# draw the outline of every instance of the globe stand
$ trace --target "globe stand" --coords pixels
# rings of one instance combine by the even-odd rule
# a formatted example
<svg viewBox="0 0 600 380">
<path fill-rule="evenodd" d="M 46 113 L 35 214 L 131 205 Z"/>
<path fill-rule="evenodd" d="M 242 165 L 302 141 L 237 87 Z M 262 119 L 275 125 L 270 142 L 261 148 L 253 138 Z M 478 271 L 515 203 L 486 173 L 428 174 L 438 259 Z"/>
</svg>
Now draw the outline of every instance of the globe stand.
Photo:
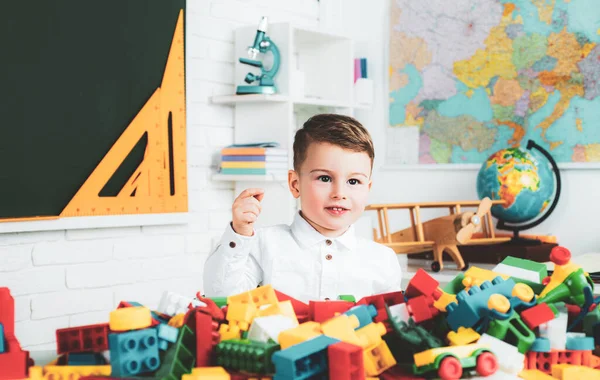
<svg viewBox="0 0 600 380">
<path fill-rule="evenodd" d="M 531 222 L 524 224 L 509 224 L 500 219 L 498 221 L 496 228 L 503 230 L 513 231 L 513 236 L 510 241 L 505 244 L 524 246 L 534 246 L 543 244 L 540 240 L 523 238 L 519 236 L 519 232 L 525 230 L 530 229 L 540 224 L 548 218 L 555 208 L 559 199 L 561 191 L 561 181 L 558 167 L 555 161 L 549 153 L 542 147 L 531 140 L 529 140 L 526 148 L 531 151 L 532 147 L 536 149 L 547 158 L 551 165 L 556 177 L 556 192 L 552 203 L 546 212 L 539 218 Z"/>
</svg>

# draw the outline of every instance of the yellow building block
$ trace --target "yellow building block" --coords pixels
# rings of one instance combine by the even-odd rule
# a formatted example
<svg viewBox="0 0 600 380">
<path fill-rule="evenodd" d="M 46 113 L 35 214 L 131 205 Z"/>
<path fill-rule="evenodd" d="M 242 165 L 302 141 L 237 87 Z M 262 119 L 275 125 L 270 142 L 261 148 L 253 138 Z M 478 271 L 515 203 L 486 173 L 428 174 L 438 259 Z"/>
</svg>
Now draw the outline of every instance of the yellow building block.
<svg viewBox="0 0 600 380">
<path fill-rule="evenodd" d="M 483 269 L 475 266 L 471 266 L 464 274 L 464 277 L 462 283 L 465 287 L 467 291 L 471 286 L 479 286 L 485 281 L 491 281 L 498 276 L 502 277 L 505 280 L 509 278 L 510 276 L 502 274 L 489 270 Z"/>
<path fill-rule="evenodd" d="M 556 378 L 538 370 L 524 370 L 519 373 L 519 377 L 525 380 L 557 380 Z"/>
<path fill-rule="evenodd" d="M 43 380 L 77 380 L 83 376 L 110 376 L 111 372 L 111 365 L 91 366 L 66 366 L 48 365 L 43 367 Z"/>
<path fill-rule="evenodd" d="M 478 341 L 481 335 L 471 328 L 459 327 L 457 332 L 451 331 L 447 334 L 447 338 L 451 346 L 458 346 L 467 345 L 474 342 Z"/>
<path fill-rule="evenodd" d="M 114 310 L 109 313 L 109 328 L 113 331 L 126 331 L 146 328 L 152 325 L 152 318 L 151 311 L 146 307 L 141 306 L 137 307 L 127 307 Z"/>
<path fill-rule="evenodd" d="M 257 317 L 267 316 L 274 315 L 283 315 L 288 317 L 295 321 L 296 325 L 298 322 L 297 317 L 293 308 L 291 301 L 287 300 L 288 301 L 277 302 L 279 303 L 268 305 L 264 305 L 259 309 L 257 313 Z"/>
<path fill-rule="evenodd" d="M 554 364 L 551 369 L 552 371 L 552 376 L 558 379 L 563 380 L 578 380 L 582 379 L 589 380 L 600 380 L 600 370 L 588 367 L 565 364 Z"/>
<path fill-rule="evenodd" d="M 184 374 L 180 380 L 230 380 L 230 376 L 228 372 L 222 367 L 202 367 L 198 368 L 194 368 L 191 374 Z"/>
<path fill-rule="evenodd" d="M 280 333 L 278 337 L 279 343 L 282 350 L 294 345 L 301 343 L 305 341 L 313 338 L 317 336 L 322 335 L 321 326 L 318 322 L 310 321 L 301 324 L 294 328 L 286 330 Z"/>
<path fill-rule="evenodd" d="M 456 295 L 447 293 L 440 289 L 442 293 L 441 297 L 438 300 L 434 301 L 433 306 L 437 309 L 443 312 L 446 312 L 446 308 L 448 304 L 453 303 L 451 302 L 457 303 L 456 299 Z"/>
<path fill-rule="evenodd" d="M 254 303 L 258 306 L 273 304 L 277 304 L 279 302 L 277 298 L 276 294 L 271 285 L 265 285 L 257 288 L 249 292 L 251 296 Z"/>
<path fill-rule="evenodd" d="M 341 341 L 359 346 L 364 348 L 368 346 L 368 338 L 364 336 L 359 336 L 355 330 L 360 324 L 358 318 L 354 315 L 349 315 L 342 314 L 326 321 L 321 324 L 321 329 L 324 335 L 341 340 Z"/>
<path fill-rule="evenodd" d="M 233 303 L 228 305 L 226 319 L 231 323 L 236 321 L 241 331 L 247 331 L 250 325 L 255 317 L 257 313 L 257 306 L 253 303 L 241 303 Z"/>
<path fill-rule="evenodd" d="M 29 368 L 29 378 L 28 376 L 27 380 L 42 380 L 43 378 L 43 371 L 42 367 L 38 366 L 33 366 Z"/>
<path fill-rule="evenodd" d="M 170 319 L 168 323 L 168 325 L 173 327 L 180 328 L 183 326 L 185 319 L 185 314 L 181 313 L 183 314 L 177 314 Z"/>
<path fill-rule="evenodd" d="M 385 325 L 381 322 L 377 323 L 371 323 L 357 330 L 356 329 L 356 334 L 362 339 L 366 340 L 366 347 L 373 346 L 379 344 L 382 340 L 382 336 L 386 334 L 387 331 Z"/>
<path fill-rule="evenodd" d="M 414 360 L 414 364 L 419 367 L 434 363 L 437 357 L 442 354 L 449 353 L 457 357 L 459 360 L 465 358 L 470 357 L 473 352 L 477 350 L 482 348 L 486 348 L 487 346 L 480 344 L 468 344 L 470 345 L 458 346 L 452 346 L 435 348 L 424 351 L 413 355 Z"/>
<path fill-rule="evenodd" d="M 382 340 L 378 345 L 367 348 L 363 352 L 365 372 L 367 376 L 377 376 L 384 372 L 388 369 L 396 365 L 397 363 L 386 342 Z"/>
<path fill-rule="evenodd" d="M 241 339 L 241 334 L 242 332 L 237 322 L 230 322 L 230 324 L 221 324 L 219 327 L 220 340 L 222 341 L 234 339 Z"/>
</svg>

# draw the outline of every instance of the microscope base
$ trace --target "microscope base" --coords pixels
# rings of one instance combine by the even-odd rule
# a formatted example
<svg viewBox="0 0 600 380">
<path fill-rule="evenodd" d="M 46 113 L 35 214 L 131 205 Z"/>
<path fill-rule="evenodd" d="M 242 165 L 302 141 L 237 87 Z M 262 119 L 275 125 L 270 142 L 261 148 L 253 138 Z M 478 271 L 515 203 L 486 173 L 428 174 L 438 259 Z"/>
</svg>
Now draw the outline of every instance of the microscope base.
<svg viewBox="0 0 600 380">
<path fill-rule="evenodd" d="M 277 91 L 275 86 L 266 86 L 254 85 L 251 85 L 247 86 L 237 86 L 236 94 L 240 95 L 247 94 L 275 94 Z"/>
</svg>

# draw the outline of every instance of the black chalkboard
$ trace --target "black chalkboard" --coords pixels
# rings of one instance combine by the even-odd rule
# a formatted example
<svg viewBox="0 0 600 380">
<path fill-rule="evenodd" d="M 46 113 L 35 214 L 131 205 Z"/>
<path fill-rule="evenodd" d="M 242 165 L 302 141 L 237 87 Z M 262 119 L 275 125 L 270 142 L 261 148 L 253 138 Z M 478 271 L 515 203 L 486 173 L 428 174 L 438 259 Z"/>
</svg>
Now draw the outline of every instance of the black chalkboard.
<svg viewBox="0 0 600 380">
<path fill-rule="evenodd" d="M 155 90 L 160 86 L 179 13 L 186 5 L 186 0 L 27 0 L 1 1 L 0 11 L 0 219 L 59 215 L 67 204 Z M 141 140 L 99 195 L 105 196 L 115 195 L 142 160 L 146 142 Z"/>
</svg>

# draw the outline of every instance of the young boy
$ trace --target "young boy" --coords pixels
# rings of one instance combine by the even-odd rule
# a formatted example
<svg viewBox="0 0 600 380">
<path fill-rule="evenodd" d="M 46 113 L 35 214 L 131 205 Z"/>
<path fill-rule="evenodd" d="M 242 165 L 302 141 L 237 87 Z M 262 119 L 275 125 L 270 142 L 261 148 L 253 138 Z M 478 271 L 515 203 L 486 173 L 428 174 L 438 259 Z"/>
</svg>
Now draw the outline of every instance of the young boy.
<svg viewBox="0 0 600 380">
<path fill-rule="evenodd" d="M 204 290 L 207 297 L 234 295 L 269 283 L 275 289 L 300 300 L 335 300 L 338 295 L 354 295 L 357 300 L 364 296 L 401 290 L 401 268 L 393 250 L 380 244 L 356 236 L 353 224 L 363 213 L 372 183 L 371 178 L 374 156 L 373 143 L 367 130 L 356 120 L 350 117 L 333 114 L 322 114 L 311 117 L 296 134 L 294 144 L 294 169 L 288 172 L 288 184 L 293 197 L 300 198 L 301 208 L 291 225 L 279 225 L 254 229 L 254 225 L 261 211 L 262 189 L 246 189 L 235 200 L 232 207 L 232 220 L 223 235 L 220 243 L 207 259 L 204 270 Z"/>
</svg>

